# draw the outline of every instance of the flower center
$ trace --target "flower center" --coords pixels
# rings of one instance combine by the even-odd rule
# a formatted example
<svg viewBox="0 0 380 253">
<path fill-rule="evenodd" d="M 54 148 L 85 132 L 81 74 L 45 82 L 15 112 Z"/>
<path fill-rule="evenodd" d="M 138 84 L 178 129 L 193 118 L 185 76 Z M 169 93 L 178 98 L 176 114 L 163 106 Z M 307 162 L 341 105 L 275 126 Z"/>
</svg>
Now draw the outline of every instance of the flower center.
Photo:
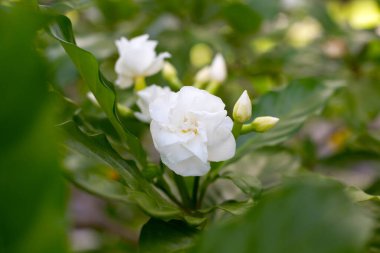
<svg viewBox="0 0 380 253">
<path fill-rule="evenodd" d="M 196 136 L 198 133 L 198 122 L 196 118 L 189 115 L 185 116 L 184 115 L 183 121 L 181 125 L 181 131 L 182 133 L 186 133 L 193 132 Z"/>
</svg>

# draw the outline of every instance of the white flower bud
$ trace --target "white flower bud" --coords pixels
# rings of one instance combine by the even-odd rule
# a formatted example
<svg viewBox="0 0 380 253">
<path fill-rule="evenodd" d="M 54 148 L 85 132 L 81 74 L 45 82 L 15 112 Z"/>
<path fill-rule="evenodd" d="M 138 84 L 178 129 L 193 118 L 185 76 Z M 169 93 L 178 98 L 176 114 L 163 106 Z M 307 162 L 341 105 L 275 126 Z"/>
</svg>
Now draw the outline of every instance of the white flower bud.
<svg viewBox="0 0 380 253">
<path fill-rule="evenodd" d="M 163 77 L 167 80 L 172 80 L 176 78 L 177 76 L 177 72 L 175 68 L 171 63 L 167 62 L 165 62 L 163 67 L 162 72 Z"/>
<path fill-rule="evenodd" d="M 195 77 L 195 82 L 201 84 L 208 82 L 210 79 L 210 68 L 211 67 L 208 66 L 204 67 L 198 71 Z"/>
<path fill-rule="evenodd" d="M 245 90 L 240 97 L 236 103 L 235 103 L 233 111 L 233 119 L 238 122 L 241 123 L 243 123 L 247 121 L 251 118 L 252 114 L 252 104 L 250 99 L 246 90 Z"/>
<path fill-rule="evenodd" d="M 225 61 L 223 57 L 219 52 L 214 58 L 212 63 L 210 66 L 210 80 L 213 81 L 220 83 L 224 82 L 226 78 L 227 74 L 227 70 Z"/>
<path fill-rule="evenodd" d="M 255 118 L 251 124 L 256 132 L 265 132 L 269 130 L 275 126 L 279 120 L 279 118 L 268 116 L 262 116 L 264 117 L 259 117 Z"/>
<path fill-rule="evenodd" d="M 127 88 L 131 86 L 135 78 L 139 77 L 143 77 L 150 76 L 159 72 L 162 68 L 164 64 L 164 59 L 170 57 L 169 53 L 165 52 L 158 55 L 156 54 L 155 49 L 157 43 L 156 41 L 148 40 L 149 36 L 145 34 L 134 38 L 130 40 L 123 37 L 115 42 L 119 53 L 119 58 L 116 63 L 115 70 L 118 75 L 118 79 L 116 81 L 117 85 L 122 88 Z"/>
</svg>

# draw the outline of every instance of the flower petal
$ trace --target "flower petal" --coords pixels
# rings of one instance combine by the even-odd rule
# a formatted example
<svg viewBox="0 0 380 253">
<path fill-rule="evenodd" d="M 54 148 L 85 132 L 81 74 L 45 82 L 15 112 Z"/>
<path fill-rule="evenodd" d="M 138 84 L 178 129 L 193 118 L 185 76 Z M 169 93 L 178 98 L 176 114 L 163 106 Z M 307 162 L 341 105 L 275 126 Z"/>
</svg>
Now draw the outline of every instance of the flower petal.
<svg viewBox="0 0 380 253">
<path fill-rule="evenodd" d="M 232 134 L 233 133 L 230 133 L 227 138 L 217 144 L 208 147 L 208 160 L 211 161 L 215 161 L 215 162 L 227 160 L 231 158 L 235 155 L 236 147 L 236 142 Z"/>
<path fill-rule="evenodd" d="M 160 71 L 163 67 L 164 63 L 164 59 L 171 57 L 171 55 L 167 52 L 163 52 L 165 53 L 160 53 L 154 60 L 148 68 L 146 69 L 144 74 L 147 76 L 149 76 L 155 74 Z"/>
</svg>

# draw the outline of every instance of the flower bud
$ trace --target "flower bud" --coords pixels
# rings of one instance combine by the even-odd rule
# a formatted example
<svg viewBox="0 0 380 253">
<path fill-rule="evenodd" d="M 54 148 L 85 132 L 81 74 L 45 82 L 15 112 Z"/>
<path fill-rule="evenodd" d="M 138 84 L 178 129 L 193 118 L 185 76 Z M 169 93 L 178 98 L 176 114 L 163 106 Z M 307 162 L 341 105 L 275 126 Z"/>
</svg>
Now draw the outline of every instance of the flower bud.
<svg viewBox="0 0 380 253">
<path fill-rule="evenodd" d="M 265 132 L 271 129 L 276 125 L 279 120 L 279 118 L 268 116 L 262 116 L 264 117 L 259 117 L 255 118 L 251 124 L 255 132 Z"/>
<path fill-rule="evenodd" d="M 234 106 L 233 112 L 233 116 L 234 120 L 240 123 L 243 123 L 247 121 L 251 118 L 252 112 L 252 106 L 251 101 L 246 90 L 245 90 L 240 97 Z"/>
<path fill-rule="evenodd" d="M 205 66 L 207 67 L 204 67 L 198 71 L 195 77 L 195 82 L 198 83 L 205 83 L 209 81 L 210 79 L 210 70 L 209 66 Z"/>
<path fill-rule="evenodd" d="M 167 62 L 165 62 L 163 68 L 162 73 L 163 77 L 167 80 L 172 80 L 176 78 L 177 76 L 177 72 L 175 68 L 171 63 Z"/>
<path fill-rule="evenodd" d="M 220 83 L 224 82 L 226 78 L 227 74 L 227 70 L 225 61 L 223 56 L 219 53 L 214 57 L 213 61 L 210 66 L 210 77 L 211 81 L 214 81 Z"/>
</svg>

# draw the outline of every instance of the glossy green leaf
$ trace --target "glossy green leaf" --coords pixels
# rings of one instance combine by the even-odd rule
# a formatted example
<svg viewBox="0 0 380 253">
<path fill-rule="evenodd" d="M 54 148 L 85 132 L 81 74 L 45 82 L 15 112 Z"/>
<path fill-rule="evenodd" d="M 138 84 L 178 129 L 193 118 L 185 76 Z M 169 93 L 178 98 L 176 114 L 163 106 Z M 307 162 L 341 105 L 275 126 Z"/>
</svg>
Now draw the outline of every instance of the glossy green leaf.
<svg viewBox="0 0 380 253">
<path fill-rule="evenodd" d="M 160 220 L 154 219 L 150 219 L 143 227 L 140 236 L 140 253 L 157 253 L 161 252 L 170 253 L 182 253 L 187 252 L 193 246 L 195 237 L 199 231 L 189 226 L 185 223 L 180 221 L 174 220 L 167 222 Z"/>
<path fill-rule="evenodd" d="M 318 180 L 314 178 L 302 177 L 288 183 L 283 187 L 265 195 L 261 201 L 243 217 L 238 217 L 223 224 L 216 225 L 207 231 L 192 252 L 201 253 L 211 253 L 215 252 L 222 253 L 249 253 L 253 252 L 268 253 L 288 252 L 297 253 L 358 253 L 363 252 L 364 247 L 369 238 L 373 223 L 369 215 L 356 205 L 344 194 L 341 185 L 335 182 L 326 180 Z"/>
<path fill-rule="evenodd" d="M 145 152 L 136 136 L 130 133 L 126 127 L 122 123 L 118 114 L 116 93 L 113 84 L 106 79 L 100 71 L 98 63 L 95 57 L 90 53 L 80 48 L 76 44 L 70 20 L 64 16 L 57 16 L 54 24 L 50 26 L 50 32 L 61 44 L 64 49 L 74 63 L 88 87 L 95 96 L 101 107 L 105 112 L 116 131 L 119 135 L 121 139 L 127 143 L 129 150 L 135 157 L 140 167 L 146 167 L 146 156 Z"/>
<path fill-rule="evenodd" d="M 165 219 L 179 219 L 191 221 L 194 226 L 202 223 L 205 219 L 194 217 L 191 219 L 186 217 L 187 215 L 179 208 L 163 197 L 157 191 L 150 182 L 145 179 L 142 174 L 134 164 L 134 162 L 125 160 L 113 149 L 104 134 L 97 134 L 89 135 L 80 130 L 72 120 L 61 125 L 70 139 L 67 144 L 70 148 L 88 157 L 94 158 L 105 163 L 115 170 L 120 174 L 122 181 L 117 182 L 102 178 L 97 177 L 95 173 L 78 171 L 67 171 L 69 179 L 82 188 L 88 191 L 109 199 L 120 200 L 126 202 L 132 202 L 138 204 L 149 216 Z"/>
<path fill-rule="evenodd" d="M 320 112 L 323 108 L 329 98 L 337 88 L 342 86 L 336 83 L 328 83 L 324 84 L 319 81 L 312 79 L 304 79 L 291 82 L 286 88 L 268 93 L 259 99 L 257 103 L 253 105 L 253 117 L 266 116 L 272 116 L 280 118 L 279 123 L 272 129 L 265 133 L 252 133 L 238 137 L 238 147 L 235 157 L 226 162 L 230 163 L 239 159 L 244 155 L 260 148 L 268 146 L 273 146 L 283 142 L 291 137 L 302 125 L 308 118 Z"/>
</svg>

